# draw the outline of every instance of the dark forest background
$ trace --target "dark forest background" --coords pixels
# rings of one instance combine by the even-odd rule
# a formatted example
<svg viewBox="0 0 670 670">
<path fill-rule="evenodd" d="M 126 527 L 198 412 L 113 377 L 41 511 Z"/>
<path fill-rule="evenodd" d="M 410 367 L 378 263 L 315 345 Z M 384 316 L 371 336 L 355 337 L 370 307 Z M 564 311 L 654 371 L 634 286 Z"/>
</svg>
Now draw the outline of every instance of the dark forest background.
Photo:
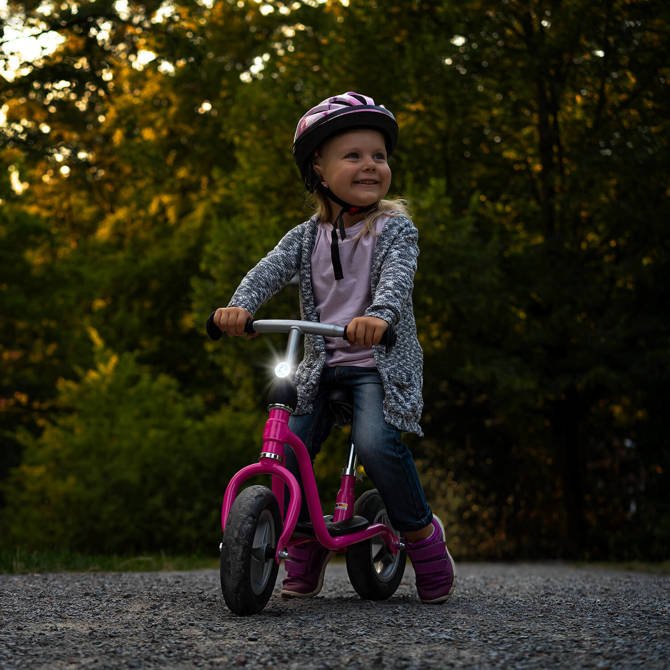
<svg viewBox="0 0 670 670">
<path fill-rule="evenodd" d="M 207 553 L 217 546 L 219 504 L 228 477 L 256 457 L 262 429 L 268 364 L 282 340 L 207 342 L 203 326 L 211 308 L 225 304 L 244 272 L 288 230 L 311 213 L 290 152 L 295 122 L 306 109 L 326 96 L 353 89 L 372 96 L 396 113 L 401 129 L 391 192 L 408 198 L 422 238 L 414 300 L 425 357 L 425 438 L 411 441 L 433 508 L 447 520 L 452 553 L 461 558 L 667 559 L 670 543 L 669 454 L 666 425 L 670 394 L 668 135 L 670 41 L 667 3 L 639 0 L 250 1 L 240 0 L 149 2 L 97 0 L 58 4 L 10 1 L 0 22 L 1 42 L 10 49 L 7 27 L 19 20 L 32 35 L 59 34 L 59 46 L 0 78 L 0 529 L 3 547 L 127 553 L 150 551 Z M 326 499 L 336 486 L 342 455 L 337 440 L 318 464 Z M 288 287 L 257 316 L 297 317 L 296 287 Z"/>
</svg>

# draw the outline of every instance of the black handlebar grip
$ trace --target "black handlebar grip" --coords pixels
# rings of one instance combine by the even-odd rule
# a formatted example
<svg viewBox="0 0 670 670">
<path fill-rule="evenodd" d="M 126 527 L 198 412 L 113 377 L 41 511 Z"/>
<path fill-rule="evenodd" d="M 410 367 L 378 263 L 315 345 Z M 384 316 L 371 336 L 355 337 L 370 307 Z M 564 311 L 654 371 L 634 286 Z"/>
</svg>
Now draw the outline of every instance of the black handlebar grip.
<svg viewBox="0 0 670 670">
<path fill-rule="evenodd" d="M 215 312 L 212 312 L 208 318 L 206 324 L 206 331 L 211 340 L 219 340 L 223 334 L 221 330 L 216 326 L 214 322 L 214 318 Z"/>
</svg>

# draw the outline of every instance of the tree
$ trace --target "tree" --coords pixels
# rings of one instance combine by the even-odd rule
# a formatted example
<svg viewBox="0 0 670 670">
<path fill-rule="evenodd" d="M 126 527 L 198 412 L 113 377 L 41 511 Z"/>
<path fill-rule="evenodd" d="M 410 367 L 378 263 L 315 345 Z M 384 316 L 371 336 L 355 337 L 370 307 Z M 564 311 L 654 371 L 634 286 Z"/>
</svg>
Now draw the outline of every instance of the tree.
<svg viewBox="0 0 670 670">
<path fill-rule="evenodd" d="M 409 195 L 423 248 L 414 296 L 425 355 L 425 439 L 412 444 L 424 464 L 434 507 L 448 513 L 460 556 L 662 556 L 670 528 L 664 493 L 668 465 L 664 447 L 663 400 L 668 394 L 667 264 L 666 105 L 667 21 L 662 4 L 648 0 L 591 3 L 581 0 L 426 2 L 228 2 L 133 3 L 94 2 L 56 7 L 46 16 L 29 3 L 11 3 L 36 30 L 57 30 L 65 40 L 54 53 L 29 65 L 12 81 L 0 82 L 5 107 L 0 160 L 25 187 L 2 186 L 3 263 L 0 300 L 9 317 L 1 336 L 10 362 L 3 368 L 2 419 L 12 465 L 20 461 L 16 428 L 30 426 L 33 438 L 21 437 L 26 459 L 46 466 L 78 423 L 63 394 L 71 393 L 81 417 L 96 352 L 87 333 L 92 326 L 108 344 L 108 355 L 160 380 L 159 396 L 173 388 L 185 422 L 199 435 L 211 419 L 230 430 L 236 421 L 260 427 L 265 361 L 278 344 L 267 340 L 206 345 L 200 329 L 211 308 L 225 303 L 246 270 L 289 228 L 307 217 L 306 199 L 289 151 L 295 123 L 305 109 L 331 93 L 360 89 L 395 111 L 402 130 L 394 161 L 393 193 Z M 295 289 L 289 286 L 262 314 L 297 315 Z M 38 488 L 21 490 L 27 474 L 14 473 L 8 501 L 39 499 Z M 122 376 L 122 388 L 134 389 L 136 377 Z M 84 432 L 92 435 L 92 413 Z"/>
</svg>

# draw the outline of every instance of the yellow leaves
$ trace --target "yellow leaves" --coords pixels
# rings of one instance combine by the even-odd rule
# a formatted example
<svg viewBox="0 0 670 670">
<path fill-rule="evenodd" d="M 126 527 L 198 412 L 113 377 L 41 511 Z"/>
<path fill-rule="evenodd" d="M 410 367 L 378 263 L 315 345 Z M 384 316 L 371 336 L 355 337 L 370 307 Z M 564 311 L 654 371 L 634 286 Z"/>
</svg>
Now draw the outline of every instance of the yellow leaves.
<svg viewBox="0 0 670 670">
<path fill-rule="evenodd" d="M 27 190 L 29 186 L 28 182 L 21 181 L 20 174 L 19 170 L 16 165 L 10 165 L 8 169 L 10 176 L 10 187 L 17 195 L 21 195 L 25 191 Z"/>
<path fill-rule="evenodd" d="M 418 102 L 412 103 L 407 104 L 405 107 L 407 110 L 417 112 L 424 112 L 426 111 L 426 107 L 424 103 L 419 101 Z"/>
<path fill-rule="evenodd" d="M 517 320 L 513 325 L 514 332 L 520 335 L 526 332 L 528 315 L 523 309 L 512 307 L 512 311 L 515 316 Z"/>
<path fill-rule="evenodd" d="M 101 241 L 107 241 L 111 238 L 113 230 L 114 224 L 112 217 L 108 217 L 102 221 L 95 234 L 96 238 Z"/>
<path fill-rule="evenodd" d="M 118 354 L 115 353 L 110 355 L 106 361 L 100 361 L 98 364 L 98 369 L 100 376 L 107 377 L 112 375 L 118 363 L 119 359 Z"/>
<path fill-rule="evenodd" d="M 5 362 L 9 362 L 19 360 L 23 356 L 23 352 L 20 350 L 3 349 L 0 355 L 0 359 Z"/>
<path fill-rule="evenodd" d="M 30 398 L 27 394 L 16 390 L 11 397 L 0 397 L 0 412 L 9 410 L 18 406 L 24 408 L 29 406 Z M 3 357 L 4 359 L 4 352 Z"/>
<path fill-rule="evenodd" d="M 180 321 L 180 325 L 184 331 L 192 331 L 196 326 L 195 315 L 191 312 L 186 312 L 181 315 Z"/>
<path fill-rule="evenodd" d="M 113 353 L 103 360 L 99 360 L 96 368 L 88 370 L 84 376 L 84 381 L 97 381 L 109 378 L 113 375 L 119 361 L 119 357 L 117 353 Z"/>
<path fill-rule="evenodd" d="M 181 206 L 179 197 L 171 194 L 159 194 L 153 198 L 149 206 L 148 211 L 150 215 L 155 216 L 161 212 L 169 223 L 173 225 L 179 222 L 180 218 Z M 178 174 L 184 171 L 179 169 Z M 187 171 L 189 175 L 191 173 Z"/>
<path fill-rule="evenodd" d="M 156 140 L 157 136 L 153 128 L 146 128 L 146 127 L 141 130 L 141 137 L 146 141 L 150 142 Z"/>
<path fill-rule="evenodd" d="M 91 327 L 87 327 L 87 332 L 93 344 L 95 349 L 102 349 L 104 346 L 104 342 L 97 329 Z"/>
<path fill-rule="evenodd" d="M 99 241 L 110 241 L 118 227 L 122 226 L 125 222 L 133 220 L 133 214 L 131 208 L 126 206 L 122 206 L 115 210 L 113 214 L 106 216 L 100 223 L 96 231 L 95 236 Z"/>
<path fill-rule="evenodd" d="M 596 246 L 600 243 L 601 239 L 599 235 L 593 231 L 589 231 L 584 238 L 580 244 L 580 248 L 583 250 Z"/>
<path fill-rule="evenodd" d="M 428 321 L 421 325 L 419 336 L 423 350 L 427 353 L 444 350 L 454 334 L 448 330 L 446 330 L 443 323 L 434 321 Z"/>
<path fill-rule="evenodd" d="M 621 425 L 626 425 L 632 422 L 643 421 L 649 420 L 648 413 L 646 409 L 634 406 L 633 401 L 628 397 L 623 397 L 609 405 L 609 411 L 615 422 Z"/>
<path fill-rule="evenodd" d="M 405 29 L 401 29 L 394 35 L 393 39 L 396 44 L 403 44 L 407 42 L 409 37 L 409 31 Z"/>
<path fill-rule="evenodd" d="M 31 465 L 23 463 L 17 470 L 17 474 L 23 482 L 26 489 L 31 490 L 36 490 L 41 489 L 41 483 L 48 479 L 48 474 L 47 467 L 41 464 Z"/>
</svg>

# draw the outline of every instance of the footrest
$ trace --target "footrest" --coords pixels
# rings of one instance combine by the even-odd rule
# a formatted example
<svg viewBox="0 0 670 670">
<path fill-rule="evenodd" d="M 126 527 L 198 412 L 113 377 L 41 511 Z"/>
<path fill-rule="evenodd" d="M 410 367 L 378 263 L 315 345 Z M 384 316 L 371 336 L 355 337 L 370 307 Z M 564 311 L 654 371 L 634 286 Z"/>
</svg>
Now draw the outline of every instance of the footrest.
<svg viewBox="0 0 670 670">
<path fill-rule="evenodd" d="M 365 517 L 359 516 L 354 516 L 351 518 L 337 522 L 333 521 L 332 515 L 324 516 L 324 521 L 328 531 L 333 536 L 340 536 L 345 535 L 362 530 L 368 527 L 371 523 Z M 294 533 L 295 535 L 306 536 L 315 536 L 312 522 L 302 522 L 297 524 Z"/>
<path fill-rule="evenodd" d="M 341 536 L 362 530 L 366 528 L 370 525 L 369 521 L 365 517 L 359 516 L 353 516 L 352 518 L 344 520 L 338 522 L 334 522 L 332 516 L 331 515 L 323 517 L 330 534 L 334 536 Z"/>
</svg>

